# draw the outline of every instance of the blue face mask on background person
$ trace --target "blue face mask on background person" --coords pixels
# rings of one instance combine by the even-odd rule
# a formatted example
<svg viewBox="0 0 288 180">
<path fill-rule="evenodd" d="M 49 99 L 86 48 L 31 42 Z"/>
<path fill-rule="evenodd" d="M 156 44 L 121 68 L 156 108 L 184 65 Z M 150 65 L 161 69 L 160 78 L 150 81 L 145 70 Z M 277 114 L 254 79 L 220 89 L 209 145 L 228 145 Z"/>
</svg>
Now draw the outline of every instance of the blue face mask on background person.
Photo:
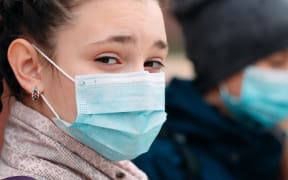
<svg viewBox="0 0 288 180">
<path fill-rule="evenodd" d="M 75 89 L 77 109 L 77 116 L 75 121 L 71 124 L 62 120 L 50 104 L 46 98 L 42 95 L 44 101 L 56 117 L 54 120 L 57 126 L 73 137 L 105 157 L 113 161 L 117 161 L 134 159 L 141 154 L 148 151 L 152 143 L 158 134 L 162 126 L 166 119 L 165 106 L 165 82 L 164 73 L 153 73 L 143 72 L 116 74 L 101 74 L 76 76 L 75 80 L 66 73 L 39 49 L 34 46 L 36 50 L 68 78 L 72 80 L 75 84 Z"/>
<path fill-rule="evenodd" d="M 242 82 L 241 94 L 239 98 L 233 97 L 231 96 L 225 87 L 221 87 L 220 92 L 221 97 L 223 101 L 226 106 L 231 112 L 235 117 L 235 118 L 245 122 L 243 123 L 248 123 L 249 119 L 253 120 L 263 126 L 268 128 L 272 128 L 276 126 L 284 120 L 288 120 L 288 71 L 285 71 L 262 69 L 254 67 L 249 67 L 245 69 L 243 83 Z"/>
</svg>

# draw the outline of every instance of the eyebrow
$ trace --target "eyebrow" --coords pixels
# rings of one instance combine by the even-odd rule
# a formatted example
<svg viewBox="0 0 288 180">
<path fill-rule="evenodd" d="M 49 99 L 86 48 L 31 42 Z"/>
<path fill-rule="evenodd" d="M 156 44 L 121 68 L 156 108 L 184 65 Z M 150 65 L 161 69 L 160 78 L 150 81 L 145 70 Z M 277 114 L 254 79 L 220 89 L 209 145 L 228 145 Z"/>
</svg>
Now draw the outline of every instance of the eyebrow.
<svg viewBox="0 0 288 180">
<path fill-rule="evenodd" d="M 111 36 L 105 39 L 101 40 L 97 42 L 95 42 L 96 44 L 100 43 L 109 42 L 114 42 L 124 44 L 136 44 L 136 38 L 132 36 L 128 35 L 117 35 L 115 36 Z M 153 47 L 155 47 L 159 49 L 168 49 L 168 45 L 165 41 L 161 40 L 160 40 L 153 42 Z"/>
<path fill-rule="evenodd" d="M 159 40 L 155 42 L 153 46 L 154 46 L 160 49 L 168 49 L 168 44 L 162 40 Z"/>
<path fill-rule="evenodd" d="M 112 36 L 107 39 L 107 41 L 114 42 L 116 42 L 124 44 L 128 43 L 135 44 L 136 44 L 136 38 L 132 37 L 134 36 L 118 35 L 120 36 Z"/>
</svg>

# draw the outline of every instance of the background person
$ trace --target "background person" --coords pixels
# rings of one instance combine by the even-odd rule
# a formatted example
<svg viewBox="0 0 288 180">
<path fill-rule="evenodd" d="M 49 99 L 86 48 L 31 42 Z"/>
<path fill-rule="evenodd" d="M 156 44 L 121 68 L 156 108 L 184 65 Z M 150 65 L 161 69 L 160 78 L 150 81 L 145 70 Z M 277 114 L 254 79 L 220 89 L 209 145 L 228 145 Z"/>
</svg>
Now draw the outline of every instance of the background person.
<svg viewBox="0 0 288 180">
<path fill-rule="evenodd" d="M 166 90 L 166 100 L 168 119 L 164 126 L 163 131 L 149 152 L 135 161 L 148 175 L 152 179 L 237 179 L 277 179 L 280 175 L 283 146 L 282 132 L 287 130 L 280 128 L 287 118 L 288 114 L 288 77 L 288 37 L 288 18 L 287 14 L 288 4 L 286 0 L 248 0 L 234 1 L 228 0 L 200 1 L 192 0 L 180 1 L 173 1 L 174 11 L 183 31 L 188 58 L 192 60 L 195 66 L 196 79 L 192 81 L 185 81 L 177 79 L 173 80 Z"/>
</svg>

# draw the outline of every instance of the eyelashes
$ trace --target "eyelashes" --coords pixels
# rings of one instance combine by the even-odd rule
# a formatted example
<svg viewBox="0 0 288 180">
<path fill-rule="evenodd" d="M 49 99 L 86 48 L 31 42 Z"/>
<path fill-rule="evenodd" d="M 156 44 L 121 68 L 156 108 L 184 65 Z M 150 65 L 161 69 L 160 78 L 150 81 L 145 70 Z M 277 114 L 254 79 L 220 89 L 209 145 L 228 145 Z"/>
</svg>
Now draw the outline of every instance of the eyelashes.
<svg viewBox="0 0 288 180">
<path fill-rule="evenodd" d="M 121 63 L 118 57 L 113 56 L 109 55 L 102 55 L 98 57 L 93 61 L 99 62 L 110 65 L 117 64 L 121 64 Z M 166 66 L 162 63 L 162 60 L 158 60 L 150 59 L 152 60 L 147 60 L 144 64 L 145 67 L 148 66 L 146 67 L 161 68 Z"/>
<path fill-rule="evenodd" d="M 158 60 L 149 60 L 151 61 L 147 61 L 144 63 L 144 67 L 148 67 L 161 69 L 162 68 L 166 66 L 160 61 Z"/>
<path fill-rule="evenodd" d="M 115 57 L 109 56 L 105 56 L 101 57 L 95 59 L 96 62 L 100 62 L 104 64 L 111 65 L 116 64 L 120 64 L 119 60 Z"/>
<path fill-rule="evenodd" d="M 108 68 L 115 68 L 120 67 L 116 65 L 119 65 L 124 64 L 126 62 L 116 55 L 112 53 L 106 53 L 99 56 L 94 59 L 95 62 L 100 63 L 105 67 Z M 147 71 L 151 72 L 155 72 L 159 71 L 166 66 L 163 64 L 163 60 L 160 58 L 152 58 L 147 60 L 146 60 L 143 65 L 143 68 Z M 128 62 L 130 61 L 125 61 Z"/>
</svg>

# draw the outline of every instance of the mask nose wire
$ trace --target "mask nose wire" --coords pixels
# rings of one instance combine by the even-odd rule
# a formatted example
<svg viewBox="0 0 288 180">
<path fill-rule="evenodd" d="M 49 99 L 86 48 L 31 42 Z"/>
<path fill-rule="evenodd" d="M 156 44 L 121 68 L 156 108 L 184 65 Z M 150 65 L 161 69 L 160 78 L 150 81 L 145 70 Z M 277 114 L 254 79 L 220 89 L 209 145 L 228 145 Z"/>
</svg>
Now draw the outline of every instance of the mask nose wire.
<svg viewBox="0 0 288 180">
<path fill-rule="evenodd" d="M 53 61 L 44 53 L 39 48 L 33 44 L 32 45 L 36 50 L 37 52 L 41 54 L 41 56 L 42 56 L 50 63 L 65 76 L 73 82 L 75 82 L 75 80 L 69 75 L 64 71 Z"/>
</svg>

